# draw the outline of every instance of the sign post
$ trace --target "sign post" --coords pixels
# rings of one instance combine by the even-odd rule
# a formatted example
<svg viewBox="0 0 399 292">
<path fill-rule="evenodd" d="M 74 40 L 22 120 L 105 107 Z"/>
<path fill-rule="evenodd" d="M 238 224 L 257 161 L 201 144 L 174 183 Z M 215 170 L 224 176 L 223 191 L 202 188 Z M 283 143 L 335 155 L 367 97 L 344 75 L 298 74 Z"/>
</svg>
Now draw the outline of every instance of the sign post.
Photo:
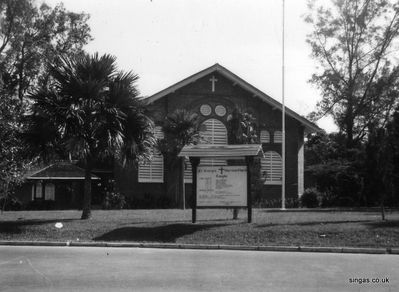
<svg viewBox="0 0 399 292">
<path fill-rule="evenodd" d="M 247 196 L 248 208 L 247 206 L 248 214 L 248 223 L 251 223 L 252 221 L 252 200 L 251 191 L 252 193 L 251 184 L 251 172 L 253 161 L 253 157 L 248 156 L 246 157 L 247 171 Z"/>
<path fill-rule="evenodd" d="M 190 161 L 192 166 L 192 178 L 193 176 L 192 185 L 192 223 L 196 223 L 196 219 L 197 199 L 197 170 L 200 160 L 200 158 L 194 157 L 190 157 Z"/>
</svg>

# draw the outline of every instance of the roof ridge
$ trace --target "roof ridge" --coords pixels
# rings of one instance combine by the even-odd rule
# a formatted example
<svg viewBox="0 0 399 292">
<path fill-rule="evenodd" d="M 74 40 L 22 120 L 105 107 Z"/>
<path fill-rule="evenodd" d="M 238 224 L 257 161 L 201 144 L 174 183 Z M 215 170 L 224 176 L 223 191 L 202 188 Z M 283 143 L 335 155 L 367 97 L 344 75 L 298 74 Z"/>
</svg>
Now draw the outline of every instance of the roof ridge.
<svg viewBox="0 0 399 292">
<path fill-rule="evenodd" d="M 49 165 L 34 172 L 29 175 L 29 177 L 31 177 L 38 173 L 47 169 L 55 164 L 56 163 L 51 163 L 53 164 L 49 164 Z"/>
</svg>

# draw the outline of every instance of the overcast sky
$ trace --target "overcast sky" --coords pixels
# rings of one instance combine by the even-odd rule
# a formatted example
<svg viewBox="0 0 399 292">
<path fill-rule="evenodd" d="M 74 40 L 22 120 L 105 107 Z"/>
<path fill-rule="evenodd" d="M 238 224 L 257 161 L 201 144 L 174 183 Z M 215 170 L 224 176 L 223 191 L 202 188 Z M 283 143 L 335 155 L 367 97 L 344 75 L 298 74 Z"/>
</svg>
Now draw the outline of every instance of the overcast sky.
<svg viewBox="0 0 399 292">
<path fill-rule="evenodd" d="M 68 10 L 90 14 L 90 24 L 93 40 L 85 49 L 90 52 L 109 53 L 115 55 L 121 69 L 131 70 L 140 76 L 139 89 L 143 96 L 151 95 L 191 75 L 216 63 L 220 64 L 275 99 L 281 102 L 282 92 L 281 63 L 282 49 L 282 0 L 120 0 L 44 0 L 52 6 L 62 1 Z M 306 34 L 312 29 L 303 20 L 303 15 L 307 10 L 306 0 L 285 0 L 285 11 L 286 20 L 285 37 L 286 50 L 285 105 L 304 116 L 315 109 L 316 102 L 320 99 L 320 94 L 314 86 L 308 83 L 316 65 L 310 57 L 311 50 L 306 41 Z M 317 123 L 327 131 L 336 129 L 328 119 L 324 119 Z"/>
</svg>

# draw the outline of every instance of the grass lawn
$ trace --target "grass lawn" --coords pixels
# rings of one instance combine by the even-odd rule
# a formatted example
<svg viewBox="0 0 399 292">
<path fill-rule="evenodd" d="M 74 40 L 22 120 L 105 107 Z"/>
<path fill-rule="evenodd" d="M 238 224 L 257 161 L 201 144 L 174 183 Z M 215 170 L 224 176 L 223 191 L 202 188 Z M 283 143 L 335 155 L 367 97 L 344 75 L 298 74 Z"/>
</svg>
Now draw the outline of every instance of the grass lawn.
<svg viewBox="0 0 399 292">
<path fill-rule="evenodd" d="M 252 245 L 325 246 L 356 247 L 399 247 L 399 211 L 387 212 L 388 221 L 382 222 L 379 212 L 351 211 L 305 211 L 273 212 L 267 209 L 253 209 L 253 223 L 247 224 L 245 210 L 240 211 L 238 220 L 232 220 L 232 210 L 197 210 L 197 224 L 191 224 L 191 210 L 183 210 L 169 209 L 167 210 L 123 210 L 113 211 L 94 210 L 92 220 L 80 220 L 81 211 L 72 210 L 68 211 L 33 211 L 5 212 L 0 215 L 0 240 L 95 241 L 115 241 L 185 243 Z M 58 222 L 62 222 L 64 228 L 58 229 L 54 226 Z"/>
</svg>

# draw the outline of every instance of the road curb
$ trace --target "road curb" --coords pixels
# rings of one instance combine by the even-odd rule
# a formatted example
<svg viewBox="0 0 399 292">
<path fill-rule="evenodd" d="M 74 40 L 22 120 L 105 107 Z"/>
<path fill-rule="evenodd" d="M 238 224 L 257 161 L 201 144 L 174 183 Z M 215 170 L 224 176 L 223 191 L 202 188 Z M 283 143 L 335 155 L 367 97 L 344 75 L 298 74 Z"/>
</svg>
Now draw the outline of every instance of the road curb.
<svg viewBox="0 0 399 292">
<path fill-rule="evenodd" d="M 61 242 L 43 241 L 0 241 L 0 246 L 67 246 L 68 244 L 68 242 Z"/>
<path fill-rule="evenodd" d="M 0 241 L 0 246 L 42 246 L 87 247 L 106 247 L 129 248 L 149 248 L 170 249 L 221 250 L 257 251 L 297 252 L 333 253 L 369 254 L 388 254 L 399 255 L 399 248 L 365 248 L 343 247 L 324 247 L 302 246 L 253 246 L 231 245 L 218 245 L 196 244 L 185 244 L 163 243 L 149 243 L 127 242 L 90 242 L 70 241 L 64 242 L 42 241 Z"/>
</svg>

